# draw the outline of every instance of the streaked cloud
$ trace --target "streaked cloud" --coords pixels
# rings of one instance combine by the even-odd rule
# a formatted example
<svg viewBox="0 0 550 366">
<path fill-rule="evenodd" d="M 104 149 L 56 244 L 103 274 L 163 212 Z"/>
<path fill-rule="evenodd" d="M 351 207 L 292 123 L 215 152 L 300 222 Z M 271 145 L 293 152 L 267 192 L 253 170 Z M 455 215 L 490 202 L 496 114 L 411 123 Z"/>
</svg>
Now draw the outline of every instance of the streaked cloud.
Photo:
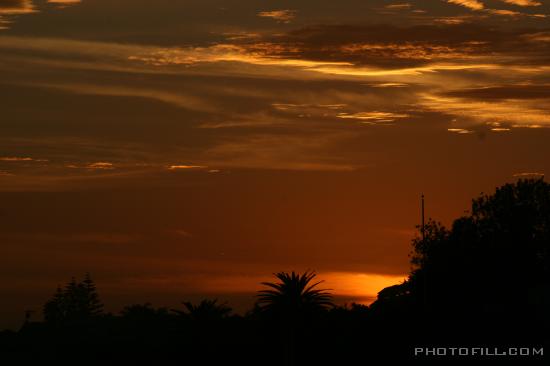
<svg viewBox="0 0 550 366">
<path fill-rule="evenodd" d="M 538 6 L 542 5 L 542 3 L 538 1 L 532 0 L 499 0 L 506 3 L 514 5 L 527 7 L 528 6 Z"/>
<path fill-rule="evenodd" d="M 197 165 L 172 165 L 167 168 L 170 170 L 188 170 L 201 169 L 205 169 L 209 168 L 207 166 Z"/>
<path fill-rule="evenodd" d="M 131 88 L 121 85 L 68 84 L 34 83 L 33 86 L 38 87 L 56 89 L 79 94 L 90 95 L 97 95 L 141 98 L 154 100 L 173 105 L 178 107 L 192 110 L 213 111 L 215 107 L 203 100 L 192 95 L 175 92 L 170 92 L 160 89 L 149 89 Z"/>
<path fill-rule="evenodd" d="M 399 119 L 403 119 L 411 116 L 409 114 L 375 111 L 370 112 L 359 112 L 350 114 L 348 113 L 340 113 L 336 116 L 341 119 L 352 119 L 357 120 L 364 121 L 364 123 L 373 124 L 382 123 L 393 122 Z"/>
<path fill-rule="evenodd" d="M 400 10 L 409 9 L 413 6 L 409 3 L 392 3 L 394 4 L 389 4 L 384 7 L 387 9 Z"/>
<path fill-rule="evenodd" d="M 82 2 L 82 0 L 49 0 L 46 2 L 54 4 L 61 6 L 64 6 L 75 5 Z"/>
<path fill-rule="evenodd" d="M 291 110 L 309 108 L 324 108 L 332 110 L 338 110 L 346 107 L 346 105 L 344 104 L 304 104 L 282 103 L 273 103 L 272 106 L 277 109 L 280 110 L 286 111 L 287 110 Z"/>
<path fill-rule="evenodd" d="M 484 5 L 482 2 L 475 0 L 447 0 L 448 3 L 454 4 L 458 5 L 463 6 L 472 10 L 480 10 L 484 9 Z"/>
<path fill-rule="evenodd" d="M 40 2 L 36 5 L 36 1 L 30 0 L 0 0 L 0 30 L 5 29 L 9 29 L 15 20 L 14 20 L 17 16 L 40 12 Z M 81 0 L 47 0 L 47 3 L 55 4 L 57 8 L 64 8 L 68 6 L 75 5 L 81 2 Z"/>
<path fill-rule="evenodd" d="M 480 1 L 476 0 L 447 0 L 448 3 L 459 5 L 470 9 L 474 11 L 481 11 L 489 14 L 501 16 L 518 17 L 525 17 L 544 18 L 548 15 L 544 14 L 539 14 L 523 13 L 523 12 L 506 9 L 500 9 L 486 8 L 484 3 Z M 538 2 L 531 0 L 500 0 L 509 4 L 521 6 L 523 7 L 528 6 L 538 6 L 542 4 Z M 446 18 L 440 18 L 440 22 L 442 20 L 444 23 Z"/>
<path fill-rule="evenodd" d="M 397 83 L 393 82 L 395 83 L 384 83 L 372 84 L 373 87 L 380 88 L 400 88 L 409 87 L 409 84 L 403 83 Z"/>
<path fill-rule="evenodd" d="M 549 126 L 545 126 L 538 124 L 515 124 L 511 126 L 514 128 L 521 128 L 534 129 L 549 128 Z"/>
<path fill-rule="evenodd" d="M 94 162 L 96 163 L 92 163 L 86 166 L 86 168 L 91 169 L 110 170 L 114 169 L 115 167 L 113 163 L 107 162 Z"/>
<path fill-rule="evenodd" d="M 34 159 L 29 157 L 0 157 L 0 161 L 17 162 L 21 162 L 21 161 L 25 162 L 30 161 L 34 161 Z"/>
<path fill-rule="evenodd" d="M 546 31 L 548 32 L 543 32 L 531 33 L 522 35 L 522 38 L 528 41 L 533 42 L 550 42 L 550 31 Z"/>
<path fill-rule="evenodd" d="M 112 163 L 108 162 L 92 162 L 94 163 L 82 164 L 75 164 L 73 163 L 65 165 L 66 168 L 73 169 L 77 169 L 98 170 L 114 170 L 116 166 Z"/>
<path fill-rule="evenodd" d="M 237 139 L 219 144 L 206 151 L 204 155 L 205 160 L 212 161 L 214 165 L 221 167 L 239 168 L 250 168 L 266 170 L 317 171 L 352 171 L 362 167 L 358 164 L 351 164 L 343 157 L 336 157 L 328 153 L 329 146 L 337 146 L 347 140 L 351 135 L 347 132 L 333 132 L 329 134 L 318 132 L 314 134 L 310 133 L 305 136 L 299 134 L 283 135 L 256 134 L 245 139 Z"/>
<path fill-rule="evenodd" d="M 492 101 L 455 98 L 432 95 L 424 95 L 420 103 L 426 108 L 448 114 L 452 116 L 464 119 L 475 125 L 491 123 L 496 121 L 500 123 L 505 123 L 514 128 L 521 126 L 528 126 L 537 125 L 550 126 L 550 105 L 539 103 L 536 99 L 532 100 L 527 99 L 523 100 L 518 100 L 514 103 L 504 100 L 498 100 Z"/>
<path fill-rule="evenodd" d="M 487 9 L 486 11 L 492 14 L 504 16 L 510 16 L 515 17 L 524 15 L 523 13 L 516 11 L 509 10 L 505 9 Z"/>
<path fill-rule="evenodd" d="M 279 10 L 263 11 L 258 13 L 258 16 L 261 17 L 267 18 L 271 18 L 278 21 L 278 22 L 287 23 L 291 22 L 296 16 L 297 12 L 296 10 L 284 9 L 286 10 Z"/>
<path fill-rule="evenodd" d="M 523 178 L 523 177 L 527 178 L 532 177 L 530 178 L 537 177 L 544 177 L 545 175 L 544 173 L 538 172 L 520 172 L 522 173 L 517 173 L 512 176 L 517 177 Z"/>
<path fill-rule="evenodd" d="M 13 59 L 7 58 L 8 62 L 28 62 L 46 69 L 50 68 L 60 75 L 71 70 L 112 73 L 108 80 L 95 82 L 61 77 L 54 81 L 46 77 L 30 82 L 12 80 L 10 84 L 88 96 L 120 97 L 147 102 L 160 102 L 182 109 L 182 120 L 186 120 L 188 111 L 196 114 L 188 123 L 189 128 L 203 130 L 199 133 L 208 143 L 183 158 L 209 166 L 302 170 L 354 170 L 364 163 L 328 158 L 324 152 L 352 137 L 340 130 L 354 124 L 337 124 L 338 120 L 357 121 L 364 124 L 383 125 L 410 118 L 417 118 L 420 113 L 437 113 L 464 121 L 463 129 L 470 132 L 474 126 L 497 120 L 505 122 L 502 126 L 492 126 L 493 130 L 546 125 L 546 104 L 533 101 L 545 97 L 545 86 L 506 84 L 477 87 L 484 80 L 498 80 L 505 69 L 508 75 L 528 74 L 525 78 L 548 73 L 544 66 L 546 55 L 545 31 L 508 30 L 471 23 L 410 26 L 381 25 L 377 26 L 315 25 L 272 36 L 252 31 L 220 32 L 245 35 L 202 46 L 164 47 L 137 44 L 24 37 L 0 37 L 0 48 L 13 53 Z M 315 87 L 305 87 L 299 91 L 272 89 L 267 86 L 275 80 L 287 80 L 290 85 L 303 80 L 324 81 L 332 96 Z M 164 74 L 179 78 L 191 87 L 181 88 L 161 80 Z M 129 85 L 125 73 L 143 75 L 143 82 Z M 315 132 L 311 145 L 304 145 L 302 137 L 309 128 Z M 228 80 L 246 81 L 247 88 L 233 88 Z M 199 165 L 172 165 L 170 170 L 199 168 Z M 521 98 L 521 105 L 509 106 L 503 100 Z M 160 158 L 151 164 L 166 170 L 166 165 Z M 326 138 L 334 132 L 342 139 L 337 142 Z M 283 146 L 269 134 L 274 134 L 290 145 Z M 220 84 L 203 84 L 203 80 L 220 80 Z M 303 158 L 293 162 L 292 156 L 303 154 Z M 473 23 L 477 18 L 459 18 Z M 344 85 L 354 92 L 341 91 Z M 245 98 L 253 98 L 254 103 L 244 102 Z M 526 45 L 525 38 L 537 44 Z M 473 83 L 474 75 L 482 81 Z M 85 167 L 85 163 L 74 163 L 79 167 Z M 299 138 L 290 138 L 294 132 Z M 116 157 L 105 157 L 117 161 Z"/>
<path fill-rule="evenodd" d="M 449 128 L 446 130 L 453 133 L 462 134 L 470 134 L 474 133 L 474 131 L 466 129 L 460 128 Z"/>
<path fill-rule="evenodd" d="M 15 15 L 32 13 L 36 11 L 36 8 L 31 0 L 0 0 L 0 15 Z"/>
<path fill-rule="evenodd" d="M 476 100 L 521 99 L 546 99 L 550 98 L 550 84 L 520 84 L 516 85 L 511 85 L 489 86 L 478 88 L 470 88 L 458 90 L 452 90 L 445 93 L 446 95 L 455 97 L 468 98 Z"/>
<path fill-rule="evenodd" d="M 182 65 L 196 65 L 201 63 L 224 62 L 240 62 L 258 65 L 300 67 L 310 69 L 326 65 L 353 65 L 348 62 L 324 61 L 318 61 L 295 58 L 285 58 L 276 54 L 287 50 L 283 46 L 265 43 L 247 45 L 219 44 L 209 47 L 204 47 L 181 49 L 176 48 L 170 49 L 162 49 L 146 54 L 129 56 L 129 60 L 136 61 L 140 61 L 153 66 Z"/>
<path fill-rule="evenodd" d="M 436 18 L 435 17 L 434 22 L 448 25 L 455 25 L 462 24 L 470 20 L 466 17 L 460 16 L 452 16 L 450 17 L 444 17 Z"/>
</svg>

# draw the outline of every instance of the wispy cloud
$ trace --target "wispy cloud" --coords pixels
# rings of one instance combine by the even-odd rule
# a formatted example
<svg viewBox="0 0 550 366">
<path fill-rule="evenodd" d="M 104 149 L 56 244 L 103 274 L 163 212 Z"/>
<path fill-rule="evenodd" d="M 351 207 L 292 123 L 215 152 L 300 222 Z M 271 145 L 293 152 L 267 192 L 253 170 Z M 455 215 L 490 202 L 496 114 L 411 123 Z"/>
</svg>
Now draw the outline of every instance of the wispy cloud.
<svg viewBox="0 0 550 366">
<path fill-rule="evenodd" d="M 449 25 L 455 25 L 462 24 L 470 20 L 466 17 L 462 16 L 450 16 L 448 17 L 444 17 L 436 18 L 435 17 L 434 22 Z"/>
<path fill-rule="evenodd" d="M 409 114 L 389 112 L 373 111 L 369 112 L 360 112 L 349 114 L 351 113 L 340 113 L 336 116 L 341 119 L 349 119 L 360 120 L 368 124 L 374 124 L 392 122 L 396 121 L 398 119 L 402 119 L 410 117 Z"/>
<path fill-rule="evenodd" d="M 0 0 L 0 15 L 4 14 L 5 15 L 11 15 L 26 14 L 35 12 L 36 10 L 31 0 Z"/>
<path fill-rule="evenodd" d="M 158 172 L 199 169 L 208 167 L 235 168 L 347 171 L 361 168 L 365 162 L 344 153 L 346 142 L 373 131 L 359 124 L 390 125 L 397 121 L 412 120 L 402 128 L 414 128 L 418 110 L 427 114 L 436 114 L 460 120 L 454 133 L 468 133 L 483 125 L 486 131 L 501 132 L 521 127 L 550 126 L 547 103 L 536 100 L 546 98 L 544 86 L 497 87 L 497 81 L 505 78 L 532 79 L 548 73 L 545 31 L 500 30 L 475 24 L 416 26 L 313 26 L 274 36 L 260 36 L 198 47 L 165 47 L 41 38 L 0 37 L 1 59 L 7 63 L 40 61 L 41 70 L 54 70 L 55 79 L 44 73 L 34 80 L 31 67 L 16 71 L 21 75 L 28 73 L 27 80 L 12 79 L 10 85 L 65 91 L 75 95 L 112 96 L 129 103 L 148 102 L 157 109 L 173 106 L 179 122 L 165 123 L 189 148 L 181 154 L 171 155 L 195 164 L 177 164 L 163 156 L 149 159 Z M 110 152 L 88 155 L 73 164 L 82 170 L 73 172 L 84 176 L 112 175 L 124 171 L 121 157 Z M 94 77 L 108 71 L 108 78 L 96 80 L 86 76 L 74 79 L 75 70 L 92 70 Z M 93 162 L 115 161 L 116 171 L 108 172 L 111 166 L 88 166 Z M 125 131 L 129 140 L 137 136 L 130 125 Z M 501 126 L 486 127 L 486 122 L 503 121 Z M 187 135 L 197 136 L 197 143 L 185 139 Z M 160 141 L 152 149 L 165 151 Z M 134 82 L 134 73 L 142 73 L 138 83 Z M 519 103 L 508 103 L 504 100 L 516 97 Z M 172 76 L 173 83 L 164 74 Z"/>
<path fill-rule="evenodd" d="M 50 3 L 59 4 L 75 4 L 80 3 L 83 1 L 81 0 L 49 0 L 46 2 Z"/>
<path fill-rule="evenodd" d="M 531 6 L 538 6 L 542 5 L 542 3 L 538 1 L 532 0 L 500 0 L 502 1 L 509 4 L 526 7 Z"/>
<path fill-rule="evenodd" d="M 470 9 L 474 11 L 482 11 L 489 14 L 497 15 L 501 16 L 518 17 L 523 17 L 544 18 L 547 16 L 544 14 L 536 14 L 524 13 L 517 11 L 506 9 L 500 9 L 486 8 L 484 3 L 480 1 L 476 0 L 447 0 L 448 3 L 459 5 Z M 509 4 L 525 7 L 528 6 L 538 6 L 542 4 L 538 2 L 533 0 L 500 0 Z M 439 19 L 445 19 L 444 17 Z"/>
<path fill-rule="evenodd" d="M 185 74 L 210 73 L 221 74 L 242 73 L 267 76 L 270 72 L 284 78 L 311 77 L 313 72 L 333 78 L 338 75 L 345 77 L 372 77 L 410 75 L 448 70 L 461 70 L 499 68 L 498 63 L 506 61 L 505 57 L 491 57 L 496 54 L 503 56 L 514 51 L 516 60 L 521 60 L 517 50 L 526 49 L 530 65 L 548 53 L 542 46 L 526 48 L 525 43 L 520 42 L 523 33 L 514 34 L 477 26 L 474 33 L 470 25 L 443 24 L 445 25 L 403 28 L 389 27 L 360 27 L 322 26 L 292 32 L 286 35 L 269 39 L 213 45 L 204 47 L 167 48 L 95 42 L 42 39 L 28 39 L 17 37 L 0 37 L 0 48 L 25 50 L 34 53 L 25 57 L 44 66 L 120 71 L 140 73 L 172 73 Z M 92 89 L 110 94 L 151 97 L 189 108 L 213 108 L 210 104 L 194 100 L 192 95 L 163 94 L 159 91 L 101 86 Z M 253 68 L 236 68 L 241 63 L 257 66 Z M 82 85 L 75 88 L 83 91 L 91 89 Z M 59 55 L 59 61 L 52 61 L 51 55 Z M 532 39 L 544 40 L 544 32 L 537 37 Z M 99 57 L 103 63 L 96 62 Z"/>
<path fill-rule="evenodd" d="M 9 29 L 14 20 L 12 18 L 22 15 L 34 13 L 39 13 L 39 3 L 38 7 L 33 0 L 0 0 L 0 30 L 5 29 Z M 63 8 L 80 3 L 82 0 L 47 0 L 47 3 L 53 4 L 58 8 Z"/>
<path fill-rule="evenodd" d="M 96 162 L 88 165 L 87 166 L 88 169 L 94 169 L 107 170 L 111 170 L 115 168 L 114 164 L 109 162 Z"/>
<path fill-rule="evenodd" d="M 72 169 L 79 169 L 98 170 L 114 170 L 116 166 L 112 163 L 108 162 L 92 162 L 94 163 L 82 164 L 67 164 L 66 167 Z"/>
<path fill-rule="evenodd" d="M 49 0 L 46 2 L 53 4 L 54 4 L 61 8 L 69 6 L 78 4 L 82 2 L 82 0 Z"/>
<path fill-rule="evenodd" d="M 402 88 L 409 87 L 410 85 L 405 83 L 389 82 L 387 83 L 383 83 L 371 84 L 370 86 L 377 88 Z"/>
<path fill-rule="evenodd" d="M 524 15 L 523 13 L 516 11 L 509 10 L 505 9 L 486 9 L 486 11 L 492 14 L 504 16 L 509 16 L 516 17 Z"/>
<path fill-rule="evenodd" d="M 0 157 L 0 161 L 18 162 L 21 161 L 33 161 L 34 159 L 26 157 Z"/>
<path fill-rule="evenodd" d="M 263 11 L 258 13 L 259 18 L 260 17 L 271 18 L 278 21 L 278 22 L 287 23 L 291 22 L 296 16 L 297 12 L 296 10 L 284 9 L 286 10 L 279 10 Z"/>
<path fill-rule="evenodd" d="M 386 9 L 401 10 L 405 9 L 409 9 L 413 6 L 409 3 L 395 3 L 393 4 L 389 4 L 385 6 Z"/>
<path fill-rule="evenodd" d="M 539 32 L 526 34 L 522 36 L 522 38 L 530 42 L 550 42 L 550 31 L 545 31 L 547 32 Z"/>
<path fill-rule="evenodd" d="M 79 94 L 94 95 L 144 98 L 158 101 L 166 103 L 190 110 L 207 111 L 214 111 L 216 107 L 202 99 L 192 95 L 158 89 L 131 88 L 123 85 L 87 84 L 77 84 L 33 83 L 32 86 L 62 90 Z"/>
<path fill-rule="evenodd" d="M 13 156 L 9 156 L 7 157 L 0 157 L 0 161 L 7 162 L 48 162 L 48 160 L 46 159 L 39 159 L 28 157 L 21 157 Z"/>
<path fill-rule="evenodd" d="M 281 136 L 264 134 L 237 139 L 219 144 L 205 152 L 204 158 L 219 167 L 234 167 L 273 170 L 321 171 L 352 171 L 361 167 L 357 164 L 348 163 L 343 157 L 336 157 L 329 153 L 330 147 L 340 144 L 349 139 L 350 134 L 346 132 L 318 133 L 309 133 L 305 136 L 298 134 Z"/>
<path fill-rule="evenodd" d="M 448 3 L 454 4 L 458 5 L 463 6 L 472 10 L 480 10 L 484 9 L 484 5 L 482 2 L 475 0 L 447 0 Z"/>
<path fill-rule="evenodd" d="M 209 168 L 207 166 L 197 165 L 172 165 L 168 166 L 169 171 L 170 170 L 190 170 L 201 169 L 205 169 Z"/>
<path fill-rule="evenodd" d="M 19 15 L 28 14 L 37 12 L 32 0 L 0 0 L 0 30 L 9 29 L 13 22 L 13 18 Z"/>
<path fill-rule="evenodd" d="M 449 128 L 446 130 L 453 133 L 462 134 L 473 134 L 474 132 L 474 131 L 462 128 Z"/>
<path fill-rule="evenodd" d="M 424 95 L 419 104 L 430 110 L 436 111 L 447 114 L 468 122 L 474 125 L 482 125 L 495 122 L 504 123 L 514 128 L 531 126 L 535 125 L 540 126 L 550 126 L 550 105 L 541 103 L 537 99 L 531 100 L 527 99 L 523 100 L 516 100 L 513 104 L 506 100 L 496 100 L 492 101 L 468 99 L 434 95 Z"/>
<path fill-rule="evenodd" d="M 453 97 L 468 98 L 474 100 L 513 100 L 536 99 L 541 99 L 540 104 L 545 105 L 545 99 L 550 98 L 550 84 L 541 83 L 539 84 L 530 83 L 528 84 L 521 84 L 501 85 L 489 86 L 474 88 L 467 88 L 456 90 L 450 90 L 444 94 Z"/>
<path fill-rule="evenodd" d="M 520 172 L 522 173 L 517 173 L 512 176 L 516 177 L 544 177 L 545 175 L 544 173 L 538 172 Z"/>
</svg>

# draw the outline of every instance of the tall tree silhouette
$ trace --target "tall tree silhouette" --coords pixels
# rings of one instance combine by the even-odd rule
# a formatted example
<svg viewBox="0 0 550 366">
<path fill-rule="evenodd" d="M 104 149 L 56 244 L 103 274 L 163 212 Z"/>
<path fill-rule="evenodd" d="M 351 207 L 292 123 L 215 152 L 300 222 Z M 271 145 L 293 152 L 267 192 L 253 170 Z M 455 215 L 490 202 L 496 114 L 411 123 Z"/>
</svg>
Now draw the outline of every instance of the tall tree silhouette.
<svg viewBox="0 0 550 366">
<path fill-rule="evenodd" d="M 104 306 L 100 300 L 95 283 L 92 279 L 90 274 L 91 273 L 87 272 L 81 285 L 83 286 L 83 297 L 86 302 L 85 306 L 87 313 L 91 316 L 97 316 L 102 314 Z"/>
<path fill-rule="evenodd" d="M 73 277 L 62 290 L 59 286 L 52 298 L 46 302 L 43 308 L 44 318 L 48 323 L 59 325 L 85 321 L 102 314 L 103 310 L 103 305 L 100 300 L 96 287 L 88 272 L 80 283 Z"/>
</svg>

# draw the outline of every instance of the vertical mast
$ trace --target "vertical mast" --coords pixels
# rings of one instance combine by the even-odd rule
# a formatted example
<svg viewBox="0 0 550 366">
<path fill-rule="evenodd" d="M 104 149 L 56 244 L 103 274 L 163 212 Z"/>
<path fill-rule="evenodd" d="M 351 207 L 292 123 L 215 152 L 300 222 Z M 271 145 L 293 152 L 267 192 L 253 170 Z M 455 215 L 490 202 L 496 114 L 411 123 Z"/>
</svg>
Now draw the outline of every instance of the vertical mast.
<svg viewBox="0 0 550 366">
<path fill-rule="evenodd" d="M 421 229 L 422 239 L 424 242 L 425 238 L 425 205 L 424 200 L 425 202 L 424 195 L 425 194 L 422 194 L 421 199 Z"/>
</svg>

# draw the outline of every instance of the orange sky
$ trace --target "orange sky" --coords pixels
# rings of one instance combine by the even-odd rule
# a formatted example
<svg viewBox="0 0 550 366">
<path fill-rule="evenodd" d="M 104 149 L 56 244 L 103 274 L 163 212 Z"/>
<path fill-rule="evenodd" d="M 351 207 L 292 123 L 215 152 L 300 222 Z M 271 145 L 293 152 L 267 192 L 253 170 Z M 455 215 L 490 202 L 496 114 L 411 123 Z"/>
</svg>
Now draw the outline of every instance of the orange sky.
<svg viewBox="0 0 550 366">
<path fill-rule="evenodd" d="M 341 301 L 370 301 L 382 287 L 401 281 L 409 270 L 408 255 L 419 219 L 419 195 L 426 193 L 428 215 L 448 224 L 466 210 L 472 197 L 519 177 L 545 174 L 548 170 L 550 111 L 550 5 L 548 1 L 491 0 L 363 1 L 237 1 L 92 1 L 0 0 L 0 298 L 0 328 L 19 325 L 25 309 L 38 309 L 59 284 L 90 270 L 109 309 L 116 312 L 123 304 L 142 302 L 173 306 L 184 300 L 217 295 L 242 310 L 252 305 L 254 290 L 275 271 L 315 269 Z"/>
</svg>

